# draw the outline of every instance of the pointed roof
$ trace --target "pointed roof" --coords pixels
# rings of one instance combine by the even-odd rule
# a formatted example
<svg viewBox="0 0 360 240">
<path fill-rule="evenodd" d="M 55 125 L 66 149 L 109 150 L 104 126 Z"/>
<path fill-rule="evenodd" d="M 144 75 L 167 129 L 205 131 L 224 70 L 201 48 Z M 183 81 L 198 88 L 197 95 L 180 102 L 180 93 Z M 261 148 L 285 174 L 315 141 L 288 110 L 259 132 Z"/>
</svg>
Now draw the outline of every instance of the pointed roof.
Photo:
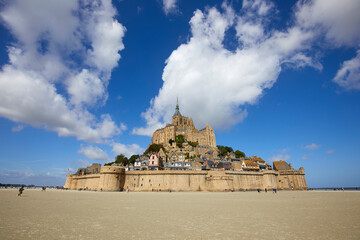
<svg viewBox="0 0 360 240">
<path fill-rule="evenodd" d="M 179 110 L 178 99 L 177 97 L 177 101 L 176 108 L 175 112 L 173 116 L 181 116 L 181 114 Z"/>
</svg>

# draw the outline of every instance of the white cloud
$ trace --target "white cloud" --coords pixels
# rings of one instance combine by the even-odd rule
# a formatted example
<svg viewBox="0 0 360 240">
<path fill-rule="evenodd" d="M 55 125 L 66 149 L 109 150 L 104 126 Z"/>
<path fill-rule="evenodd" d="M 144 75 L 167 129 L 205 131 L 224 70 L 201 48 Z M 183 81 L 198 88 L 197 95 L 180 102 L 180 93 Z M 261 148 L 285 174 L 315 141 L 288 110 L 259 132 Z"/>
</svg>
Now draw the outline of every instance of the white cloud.
<svg viewBox="0 0 360 240">
<path fill-rule="evenodd" d="M 190 40 L 173 51 L 167 60 L 163 73 L 163 85 L 158 94 L 150 101 L 150 106 L 142 115 L 146 122 L 146 126 L 132 129 L 134 134 L 151 136 L 154 130 L 161 127 L 171 120 L 177 95 L 179 97 L 182 114 L 193 117 L 195 125 L 199 128 L 204 127 L 207 122 L 212 125 L 215 129 L 228 128 L 241 121 L 247 116 L 246 105 L 257 103 L 266 89 L 271 88 L 276 81 L 284 65 L 296 68 L 301 68 L 309 66 L 322 71 L 322 66 L 318 58 L 320 49 L 314 50 L 313 46 L 326 42 L 325 46 L 359 46 L 360 32 L 357 28 L 360 24 L 359 1 L 344 1 L 329 0 L 299 1 L 294 9 L 294 15 L 291 22 L 282 30 L 274 29 L 270 23 L 272 15 L 276 15 L 277 11 L 274 4 L 269 1 L 249 0 L 243 2 L 243 8 L 239 13 L 235 14 L 232 8 L 223 3 L 221 11 L 215 8 L 208 8 L 204 11 L 196 10 L 190 21 L 191 31 L 191 36 Z M 346 71 L 354 74 L 343 74 L 341 69 L 336 80 L 345 86 L 357 88 L 358 80 L 355 69 L 357 59 L 343 65 Z M 234 51 L 230 51 L 222 44 L 229 28 L 235 28 L 236 34 L 237 47 Z"/>
<path fill-rule="evenodd" d="M 26 126 L 19 124 L 21 125 L 18 125 L 12 128 L 11 131 L 14 132 L 18 132 L 22 131 L 25 127 Z"/>
<path fill-rule="evenodd" d="M 321 145 L 320 145 L 313 143 L 305 146 L 303 147 L 306 149 L 311 150 L 315 150 L 319 148 L 320 148 Z"/>
<path fill-rule="evenodd" d="M 303 155 L 302 158 L 302 160 L 308 160 L 308 155 Z"/>
<path fill-rule="evenodd" d="M 334 153 L 336 151 L 333 149 L 329 150 L 325 153 L 329 154 L 329 155 Z"/>
<path fill-rule="evenodd" d="M 93 105 L 101 100 L 101 98 L 106 98 L 106 93 L 105 95 L 106 90 L 104 84 L 95 74 L 91 73 L 86 69 L 83 69 L 81 72 L 68 81 L 67 86 L 70 97 L 70 101 L 73 105 L 77 106 L 81 106 L 82 104 L 86 104 Z"/>
<path fill-rule="evenodd" d="M 247 9 L 247 10 L 251 9 L 256 12 L 259 16 L 263 16 L 268 14 L 270 10 L 274 8 L 274 4 L 270 1 L 266 0 L 244 0 L 243 3 L 243 9 Z"/>
<path fill-rule="evenodd" d="M 133 133 L 143 135 L 151 135 L 155 129 L 160 127 L 169 122 L 174 111 L 177 95 L 179 99 L 180 105 L 183 114 L 193 117 L 195 125 L 199 128 L 204 127 L 208 121 L 215 129 L 228 128 L 244 119 L 248 115 L 244 105 L 253 104 L 264 94 L 264 90 L 273 86 L 277 79 L 281 70 L 281 62 L 287 62 L 300 51 L 309 47 L 308 41 L 313 37 L 312 33 L 303 32 L 299 27 L 292 27 L 283 32 L 274 30 L 264 35 L 262 31 L 264 22 L 248 20 L 248 16 L 236 16 L 230 7 L 224 4 L 222 12 L 213 7 L 204 12 L 196 10 L 190 22 L 192 36 L 188 42 L 179 46 L 166 61 L 166 65 L 162 76 L 164 83 L 157 96 L 151 100 L 150 107 L 142 115 L 148 126 L 134 129 Z M 228 51 L 222 44 L 227 30 L 232 27 L 236 27 L 239 46 L 235 51 Z M 307 61 L 301 61 L 301 66 L 305 65 Z M 259 19 L 267 16 L 258 16 Z"/>
<path fill-rule="evenodd" d="M 111 0 L 95 1 L 73 1 L 69 0 L 61 1 L 36 0 L 32 1 L 11 1 L 0 11 L 0 16 L 17 41 L 12 43 L 8 49 L 9 63 L 3 66 L 0 73 L 0 116 L 19 122 L 57 132 L 59 136 L 74 136 L 81 140 L 96 142 L 101 142 L 121 132 L 123 128 L 116 125 L 109 115 L 105 114 L 98 119 L 90 112 L 90 108 L 104 104 L 107 98 L 107 86 L 113 68 L 117 66 L 120 56 L 118 52 L 124 48 L 122 40 L 126 29 L 114 18 L 116 11 L 111 4 Z"/>
<path fill-rule="evenodd" d="M 323 68 L 322 64 L 320 63 L 318 59 L 304 55 L 303 53 L 299 53 L 295 55 L 284 61 L 282 62 L 288 66 L 296 68 L 302 68 L 308 66 L 312 67 L 321 71 Z"/>
<path fill-rule="evenodd" d="M 339 70 L 333 80 L 336 83 L 340 86 L 347 90 L 360 90 L 360 50 L 358 50 L 356 55 L 353 59 L 345 61 L 344 62 Z"/>
<path fill-rule="evenodd" d="M 359 29 L 360 19 L 360 1 L 354 0 L 345 0 L 341 1 L 335 0 L 314 0 L 312 1 L 299 1 L 297 5 L 298 8 L 296 12 L 297 22 L 303 27 L 316 32 L 319 33 L 325 34 L 325 38 L 330 42 L 339 46 L 345 45 L 350 46 L 357 46 L 360 42 L 360 33 Z"/>
<path fill-rule="evenodd" d="M 137 154 L 141 154 L 146 150 L 136 144 L 127 145 L 119 143 L 114 142 L 113 144 L 112 142 L 112 150 L 116 156 L 117 155 L 123 154 L 127 157 L 131 157 L 133 155 Z"/>
<path fill-rule="evenodd" d="M 80 159 L 76 161 L 78 163 L 76 164 L 80 166 L 80 168 L 85 168 L 91 166 L 91 163 L 89 161 Z"/>
<path fill-rule="evenodd" d="M 81 147 L 78 152 L 78 153 L 82 154 L 88 158 L 94 161 L 108 161 L 109 159 L 109 157 L 106 152 L 103 151 L 103 150 L 96 146 L 92 146 L 91 145 L 87 146 L 81 146 Z"/>
<path fill-rule="evenodd" d="M 177 2 L 177 0 L 162 0 L 163 5 L 163 9 L 166 15 L 171 14 L 169 13 L 174 13 L 178 11 Z"/>
<path fill-rule="evenodd" d="M 283 161 L 287 161 L 291 159 L 291 156 L 286 154 L 287 155 L 283 154 L 280 154 L 272 156 L 269 160 L 271 162 L 283 160 Z"/>
</svg>

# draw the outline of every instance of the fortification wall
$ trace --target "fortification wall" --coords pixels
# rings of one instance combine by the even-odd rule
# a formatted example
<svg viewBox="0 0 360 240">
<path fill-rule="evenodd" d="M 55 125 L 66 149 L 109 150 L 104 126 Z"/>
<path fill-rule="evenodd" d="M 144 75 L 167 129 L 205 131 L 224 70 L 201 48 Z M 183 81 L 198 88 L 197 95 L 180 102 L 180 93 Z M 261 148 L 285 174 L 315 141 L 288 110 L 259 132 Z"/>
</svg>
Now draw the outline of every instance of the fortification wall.
<svg viewBox="0 0 360 240">
<path fill-rule="evenodd" d="M 132 191 L 167 191 L 170 189 L 174 191 L 205 191 L 205 177 L 208 172 L 194 171 L 129 171 L 126 172 L 124 189 L 128 189 Z"/>
<path fill-rule="evenodd" d="M 302 170 L 289 170 L 285 171 L 279 171 L 278 180 L 278 188 L 281 189 L 307 189 L 307 185 L 305 177 L 305 172 Z"/>
<path fill-rule="evenodd" d="M 78 176 L 69 174 L 65 184 L 65 188 L 74 189 L 87 188 L 91 190 L 116 191 L 120 191 L 128 189 L 131 191 L 167 191 L 170 189 L 173 191 L 224 191 L 235 190 L 233 191 L 264 189 L 307 189 L 304 171 L 295 170 L 279 172 L 273 170 L 258 172 L 236 171 L 129 171 L 125 172 L 124 168 L 120 167 L 102 167 L 100 174 L 94 174 Z"/>
<path fill-rule="evenodd" d="M 126 172 L 124 189 L 128 189 L 131 191 L 167 191 L 170 189 L 174 191 L 212 191 L 245 190 L 243 189 L 250 190 L 262 189 L 269 188 L 267 189 L 277 188 L 277 173 L 274 171 L 254 172 L 234 171 L 129 171 Z"/>
<path fill-rule="evenodd" d="M 64 188 L 67 189 L 71 189 L 72 182 L 73 178 L 73 175 L 71 174 L 67 174 L 66 182 L 65 183 Z"/>
<path fill-rule="evenodd" d="M 124 186 L 125 178 L 125 169 L 122 167 L 109 166 L 105 166 L 101 168 L 100 174 L 100 178 L 99 180 L 97 189 L 99 190 L 108 191 L 122 191 Z"/>
<path fill-rule="evenodd" d="M 233 183 L 234 189 L 235 191 L 244 190 L 266 189 L 272 189 L 277 188 L 277 172 L 275 171 L 252 172 L 240 171 L 228 171 L 227 174 L 233 176 Z"/>
<path fill-rule="evenodd" d="M 66 183 L 64 187 L 64 188 L 73 189 L 82 189 L 87 188 L 90 190 L 96 190 L 98 186 L 99 182 L 100 175 L 98 174 L 91 174 L 78 176 L 69 174 L 67 177 Z"/>
</svg>

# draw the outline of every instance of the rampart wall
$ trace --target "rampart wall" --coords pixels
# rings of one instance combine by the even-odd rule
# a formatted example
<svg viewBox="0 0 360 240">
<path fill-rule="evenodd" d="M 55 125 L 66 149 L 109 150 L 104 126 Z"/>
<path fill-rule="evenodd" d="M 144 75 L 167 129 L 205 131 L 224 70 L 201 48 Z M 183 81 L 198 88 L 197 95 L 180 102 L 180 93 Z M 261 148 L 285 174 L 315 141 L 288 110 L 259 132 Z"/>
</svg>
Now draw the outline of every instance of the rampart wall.
<svg viewBox="0 0 360 240">
<path fill-rule="evenodd" d="M 306 179 L 305 178 L 305 174 L 304 170 L 287 170 L 285 171 L 279 171 L 278 182 L 278 188 L 281 189 L 306 189 L 307 187 Z"/>
<path fill-rule="evenodd" d="M 129 171 L 125 172 L 124 168 L 118 167 L 107 166 L 101 168 L 100 174 L 92 174 L 79 176 L 68 174 L 64 188 L 70 189 L 82 189 L 110 191 L 120 191 L 129 189 L 131 191 L 227 191 L 231 190 L 235 191 L 263 189 L 307 189 L 304 171 L 297 170 L 285 171 L 275 171 L 271 170 L 259 172 L 235 171 L 141 171 Z"/>
</svg>

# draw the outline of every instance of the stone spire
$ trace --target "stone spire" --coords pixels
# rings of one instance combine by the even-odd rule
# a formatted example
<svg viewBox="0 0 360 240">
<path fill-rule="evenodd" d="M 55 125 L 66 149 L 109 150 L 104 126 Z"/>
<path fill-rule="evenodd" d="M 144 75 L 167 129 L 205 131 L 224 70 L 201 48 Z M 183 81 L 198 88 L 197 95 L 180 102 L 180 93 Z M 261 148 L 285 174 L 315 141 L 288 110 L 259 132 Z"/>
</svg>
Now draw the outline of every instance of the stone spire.
<svg viewBox="0 0 360 240">
<path fill-rule="evenodd" d="M 177 97 L 177 100 L 176 109 L 174 115 L 174 116 L 179 115 L 177 116 L 181 116 L 181 114 L 179 110 L 178 99 Z"/>
</svg>

